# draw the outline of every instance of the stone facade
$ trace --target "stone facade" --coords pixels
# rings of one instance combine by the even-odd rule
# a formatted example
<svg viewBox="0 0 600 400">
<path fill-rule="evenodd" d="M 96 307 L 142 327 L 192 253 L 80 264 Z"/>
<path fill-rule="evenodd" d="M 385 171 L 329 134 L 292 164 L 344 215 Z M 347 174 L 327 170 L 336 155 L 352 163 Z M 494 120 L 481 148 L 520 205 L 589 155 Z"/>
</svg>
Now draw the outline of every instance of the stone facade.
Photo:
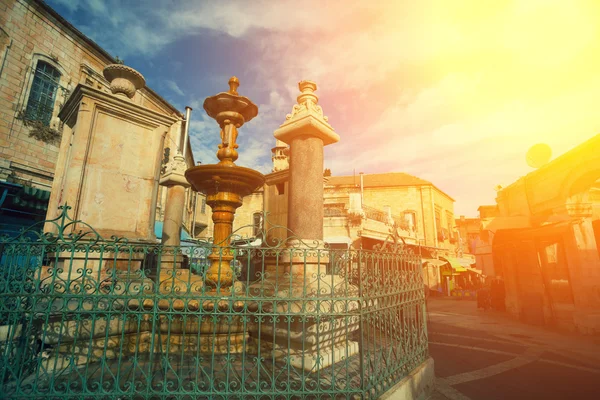
<svg viewBox="0 0 600 400">
<path fill-rule="evenodd" d="M 49 191 L 52 187 L 61 139 L 50 143 L 30 137 L 31 126 L 26 126 L 25 120 L 43 116 L 47 123 L 47 127 L 62 133 L 63 125 L 58 117 L 59 112 L 79 83 L 106 93 L 110 93 L 108 83 L 101 73 L 106 65 L 115 63 L 115 59 L 103 49 L 80 32 L 42 1 L 34 0 L 0 0 L 0 180 Z M 131 101 L 135 104 L 178 120 L 180 125 L 183 117 L 181 113 L 150 89 L 146 87 L 137 91 Z M 34 83 L 42 79 L 47 79 L 50 74 L 51 82 L 55 94 L 53 103 L 38 107 L 35 102 Z M 175 150 L 173 144 L 178 130 L 169 129 L 164 144 L 164 148 L 171 148 L 171 157 Z M 184 218 L 186 229 L 190 232 L 193 219 L 193 207 L 189 207 Z M 200 214 L 194 219 L 201 222 L 200 227 L 207 226 L 208 214 Z M 161 200 L 157 204 L 157 219 L 161 220 L 163 204 Z M 195 165 L 192 156 L 188 154 L 187 165 Z M 186 196 L 194 202 L 189 188 Z M 159 198 L 163 199 L 165 195 L 160 188 Z"/>
<path fill-rule="evenodd" d="M 263 210 L 264 194 L 263 195 L 264 188 L 262 188 L 243 198 L 243 204 L 237 211 L 235 215 L 234 226 L 234 235 L 244 238 L 249 238 L 259 236 L 259 231 L 262 225 Z"/>
<path fill-rule="evenodd" d="M 498 213 L 496 217 L 482 221 L 482 236 L 492 240 L 495 273 L 504 279 L 506 288 L 506 306 L 508 311 L 515 316 L 531 323 L 555 325 L 588 333 L 600 332 L 600 196 L 600 134 L 499 191 L 497 199 Z"/>
<path fill-rule="evenodd" d="M 370 209 L 383 211 L 399 222 L 405 240 L 424 246 L 447 250 L 451 255 L 456 251 L 456 236 L 452 236 L 450 230 L 454 225 L 454 199 L 437 188 L 431 182 L 403 173 L 387 173 L 385 174 L 366 174 L 355 176 L 330 177 L 326 185 L 326 203 L 338 204 L 351 213 L 355 212 L 356 204 L 360 203 L 366 212 L 367 220 L 376 218 L 368 218 Z M 372 230 L 382 230 L 373 226 Z"/>
<path fill-rule="evenodd" d="M 480 226 L 481 222 L 479 218 L 465 218 L 464 216 L 460 216 L 460 218 L 456 219 L 455 222 L 456 230 L 459 235 L 458 240 L 461 247 L 461 251 L 465 254 L 475 254 L 476 244 L 479 240 Z"/>
<path fill-rule="evenodd" d="M 440 255 L 455 256 L 458 252 L 458 233 L 449 231 L 455 227 L 454 212 L 454 200 L 430 182 L 402 173 L 389 173 L 387 174 L 364 174 L 363 179 L 363 193 L 361 198 L 360 176 L 323 177 L 324 193 L 323 199 L 325 216 L 323 220 L 324 240 L 331 244 L 347 244 L 359 249 L 361 245 L 360 237 L 364 237 L 368 247 L 389 237 L 394 222 L 406 243 L 440 249 Z M 252 223 L 252 215 L 259 211 L 259 199 L 262 195 L 262 209 L 267 212 L 266 228 L 272 239 L 283 240 L 292 233 L 286 230 L 287 225 L 288 173 L 286 169 L 278 170 L 276 165 L 281 165 L 281 160 L 273 156 L 274 172 L 266 176 L 267 182 L 265 187 L 248 199 L 236 214 L 234 230 Z M 242 233 L 250 235 L 250 228 Z M 436 222 L 436 214 L 441 218 Z"/>
</svg>

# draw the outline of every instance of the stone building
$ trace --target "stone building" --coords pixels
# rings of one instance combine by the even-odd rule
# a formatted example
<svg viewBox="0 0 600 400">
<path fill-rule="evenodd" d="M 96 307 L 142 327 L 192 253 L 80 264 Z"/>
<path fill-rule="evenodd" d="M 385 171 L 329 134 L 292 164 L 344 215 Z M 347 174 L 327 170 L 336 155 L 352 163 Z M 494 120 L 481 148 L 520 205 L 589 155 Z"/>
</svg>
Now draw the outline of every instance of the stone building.
<svg viewBox="0 0 600 400">
<path fill-rule="evenodd" d="M 465 218 L 465 216 L 459 216 L 461 217 L 455 220 L 455 231 L 458 237 L 457 240 L 460 248 L 463 254 L 475 254 L 476 248 L 476 244 L 479 240 L 480 226 L 480 218 Z"/>
<path fill-rule="evenodd" d="M 495 274 L 503 278 L 506 290 L 506 308 L 512 315 L 530 323 L 554 325 L 589 333 L 600 333 L 600 134 L 497 192 L 497 215 L 482 215 L 482 238 L 492 243 L 492 248 Z"/>
<path fill-rule="evenodd" d="M 58 117 L 59 112 L 79 83 L 109 93 L 107 82 L 101 73 L 107 64 L 114 64 L 117 60 L 79 31 L 44 2 L 37 0 L 0 0 L 0 194 L 1 232 L 10 233 L 45 218 L 55 171 L 63 125 Z M 176 117 L 182 127 L 183 114 L 146 86 L 137 92 L 132 100 L 136 104 L 165 115 Z M 185 217 L 186 230 L 192 233 L 192 222 L 196 223 L 196 233 L 206 227 L 208 215 L 199 213 L 194 217 L 193 210 L 204 209 L 193 205 L 202 203 L 201 196 L 193 195 L 189 189 Z M 173 152 L 174 135 L 180 131 L 172 128 L 165 138 L 164 149 Z M 165 192 L 161 187 L 158 198 L 156 217 L 159 221 L 163 215 Z M 190 151 L 186 156 L 188 165 L 195 165 Z"/>
<path fill-rule="evenodd" d="M 447 256 L 455 254 L 457 238 L 454 232 L 454 199 L 439 189 L 429 181 L 403 173 L 384 173 L 380 174 L 360 174 L 356 176 L 332 176 L 327 179 L 325 185 L 325 204 L 326 208 L 339 210 L 341 214 L 346 214 L 350 220 L 357 215 L 367 217 L 356 233 L 351 231 L 350 237 L 360 236 L 364 248 L 370 248 L 378 241 L 385 240 L 388 232 L 374 225 L 369 224 L 369 220 L 379 221 L 391 225 L 395 223 L 406 243 L 443 250 Z"/>
<path fill-rule="evenodd" d="M 496 205 L 483 205 L 478 208 L 479 214 L 479 218 L 476 219 L 478 223 L 477 232 L 472 231 L 473 227 L 470 227 L 468 233 L 474 240 L 471 245 L 471 250 L 473 250 L 476 261 L 476 268 L 488 277 L 494 277 L 496 274 L 494 264 L 494 259 L 492 250 L 493 234 L 488 231 L 482 231 L 481 227 L 486 225 L 494 218 L 498 216 L 498 209 Z"/>
</svg>

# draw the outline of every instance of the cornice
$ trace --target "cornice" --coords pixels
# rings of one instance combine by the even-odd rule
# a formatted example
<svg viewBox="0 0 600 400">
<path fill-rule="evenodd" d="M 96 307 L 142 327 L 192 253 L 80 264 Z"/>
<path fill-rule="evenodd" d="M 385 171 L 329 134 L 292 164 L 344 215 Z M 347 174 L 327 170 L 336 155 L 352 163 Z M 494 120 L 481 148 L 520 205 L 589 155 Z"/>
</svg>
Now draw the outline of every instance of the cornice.
<svg viewBox="0 0 600 400">
<path fill-rule="evenodd" d="M 149 120 L 169 126 L 176 122 L 179 119 L 171 115 L 166 115 L 134 103 L 127 99 L 107 93 L 83 84 L 79 83 L 61 110 L 58 115 L 60 119 L 72 127 L 75 123 L 74 118 L 79 107 L 82 99 L 86 97 L 91 98 L 102 103 L 116 108 L 128 114 L 134 114 L 137 118 L 141 118 Z"/>
<path fill-rule="evenodd" d="M 270 173 L 265 175 L 265 183 L 269 186 L 288 181 L 289 179 L 289 169 L 285 169 L 285 170 L 278 171 Z"/>
</svg>

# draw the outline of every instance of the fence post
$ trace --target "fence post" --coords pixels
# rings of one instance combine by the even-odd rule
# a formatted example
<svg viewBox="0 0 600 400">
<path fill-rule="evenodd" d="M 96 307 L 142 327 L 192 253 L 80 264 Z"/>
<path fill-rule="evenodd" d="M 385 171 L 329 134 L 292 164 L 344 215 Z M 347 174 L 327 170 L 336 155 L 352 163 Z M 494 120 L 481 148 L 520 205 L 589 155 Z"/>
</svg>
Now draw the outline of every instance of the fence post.
<svg viewBox="0 0 600 400">
<path fill-rule="evenodd" d="M 364 345 L 364 316 L 363 312 L 364 302 L 364 295 L 362 263 L 362 249 L 357 251 L 357 264 L 358 286 L 359 308 L 359 356 L 360 378 L 362 394 L 361 392 L 361 398 L 366 398 L 365 383 L 366 378 L 365 375 L 364 356 L 365 358 Z"/>
</svg>

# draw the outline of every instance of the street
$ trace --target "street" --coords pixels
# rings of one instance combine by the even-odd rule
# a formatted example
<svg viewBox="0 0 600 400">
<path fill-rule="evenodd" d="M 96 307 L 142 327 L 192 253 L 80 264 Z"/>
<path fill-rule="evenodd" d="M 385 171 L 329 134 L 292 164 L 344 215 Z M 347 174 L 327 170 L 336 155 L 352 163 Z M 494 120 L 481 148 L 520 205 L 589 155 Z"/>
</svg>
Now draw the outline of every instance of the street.
<svg viewBox="0 0 600 400">
<path fill-rule="evenodd" d="M 428 303 L 430 354 L 435 359 L 436 389 L 430 400 L 555 399 L 591 399 L 600 398 L 600 339 L 568 333 L 561 333 L 540 327 L 527 325 L 512 319 L 503 312 L 477 310 L 475 301 L 441 298 L 429 298 Z"/>
</svg>

